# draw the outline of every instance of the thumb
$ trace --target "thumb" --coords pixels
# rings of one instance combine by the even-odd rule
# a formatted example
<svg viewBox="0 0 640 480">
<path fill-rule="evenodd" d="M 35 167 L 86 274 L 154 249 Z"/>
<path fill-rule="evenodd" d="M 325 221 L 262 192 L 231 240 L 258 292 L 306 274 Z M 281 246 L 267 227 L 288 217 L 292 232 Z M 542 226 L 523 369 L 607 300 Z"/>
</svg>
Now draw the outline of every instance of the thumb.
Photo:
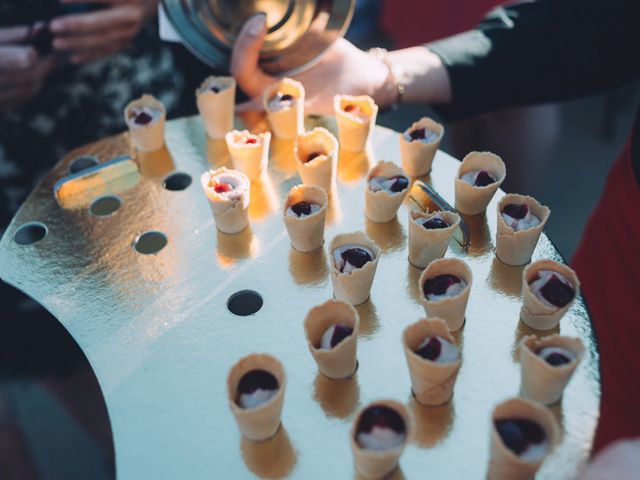
<svg viewBox="0 0 640 480">
<path fill-rule="evenodd" d="M 245 24 L 235 42 L 233 49 L 231 60 L 231 73 L 244 92 L 251 97 L 255 97 L 261 94 L 265 87 L 272 83 L 275 79 L 261 71 L 258 64 L 261 47 L 262 48 L 267 31 L 266 24 L 266 14 L 260 13 L 250 18 Z"/>
<path fill-rule="evenodd" d="M 21 43 L 27 40 L 30 30 L 30 28 L 26 26 L 13 26 L 11 27 L 0 28 L 0 44 L 11 43 Z"/>
</svg>

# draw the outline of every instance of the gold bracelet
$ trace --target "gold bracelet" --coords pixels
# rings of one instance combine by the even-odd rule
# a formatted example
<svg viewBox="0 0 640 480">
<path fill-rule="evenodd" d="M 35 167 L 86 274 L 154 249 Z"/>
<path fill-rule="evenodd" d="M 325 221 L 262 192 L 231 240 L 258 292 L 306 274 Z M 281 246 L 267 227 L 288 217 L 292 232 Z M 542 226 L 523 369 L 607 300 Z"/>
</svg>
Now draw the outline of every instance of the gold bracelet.
<svg viewBox="0 0 640 480">
<path fill-rule="evenodd" d="M 406 90 L 406 86 L 401 79 L 404 78 L 404 73 L 401 68 L 395 67 L 392 65 L 389 59 L 389 53 L 387 49 L 375 47 L 368 50 L 369 54 L 382 61 L 387 67 L 389 72 L 385 84 L 386 88 L 393 90 L 394 96 L 394 100 L 392 104 L 387 107 L 391 109 L 396 109 L 399 104 L 401 103 Z"/>
</svg>

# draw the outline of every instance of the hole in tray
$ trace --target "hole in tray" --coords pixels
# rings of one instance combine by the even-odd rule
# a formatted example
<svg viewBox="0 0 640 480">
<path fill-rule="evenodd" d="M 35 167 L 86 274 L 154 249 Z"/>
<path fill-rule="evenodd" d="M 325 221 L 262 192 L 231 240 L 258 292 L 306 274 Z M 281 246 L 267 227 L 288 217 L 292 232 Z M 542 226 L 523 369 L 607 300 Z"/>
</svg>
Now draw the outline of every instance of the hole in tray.
<svg viewBox="0 0 640 480">
<path fill-rule="evenodd" d="M 108 195 L 97 198 L 91 205 L 90 208 L 90 213 L 96 216 L 103 217 L 110 216 L 118 210 L 122 204 L 122 202 L 119 197 L 112 195 Z"/>
<path fill-rule="evenodd" d="M 192 177 L 185 173 L 180 172 L 176 172 L 167 176 L 164 181 L 163 185 L 165 189 L 172 191 L 179 191 L 184 190 L 190 186 L 192 182 Z"/>
<path fill-rule="evenodd" d="M 77 157 L 70 163 L 69 168 L 70 173 L 76 173 L 94 166 L 98 165 L 98 160 L 95 156 L 89 155 L 82 155 Z"/>
<path fill-rule="evenodd" d="M 251 290 L 242 290 L 232 294 L 227 301 L 227 307 L 234 315 L 245 316 L 253 315 L 261 309 L 263 305 L 263 300 L 260 294 Z"/>
<path fill-rule="evenodd" d="M 134 242 L 134 247 L 136 251 L 142 254 L 148 255 L 157 253 L 167 245 L 168 241 L 166 235 L 158 231 L 148 231 L 138 236 Z"/>
<path fill-rule="evenodd" d="M 16 232 L 14 236 L 14 241 L 20 245 L 31 245 L 36 243 L 43 239 L 47 235 L 48 231 L 47 227 L 43 224 L 39 222 L 31 222 L 21 226 Z"/>
</svg>

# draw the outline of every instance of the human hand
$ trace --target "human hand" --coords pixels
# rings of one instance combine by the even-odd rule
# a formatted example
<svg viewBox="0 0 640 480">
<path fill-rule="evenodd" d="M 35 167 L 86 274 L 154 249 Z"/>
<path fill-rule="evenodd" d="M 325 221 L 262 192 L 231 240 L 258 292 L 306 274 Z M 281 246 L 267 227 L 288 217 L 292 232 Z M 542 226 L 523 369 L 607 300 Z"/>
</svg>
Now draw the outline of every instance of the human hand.
<svg viewBox="0 0 640 480">
<path fill-rule="evenodd" d="M 108 57 L 127 47 L 143 26 L 145 21 L 154 12 L 158 0 L 60 0 L 64 5 L 83 4 L 90 3 L 103 6 L 101 9 L 82 13 L 67 14 L 53 19 L 49 27 L 55 37 L 53 45 L 55 50 L 68 54 L 72 63 L 81 64 Z"/>
<path fill-rule="evenodd" d="M 41 88 L 46 77 L 54 67 L 55 63 L 53 56 L 39 57 L 35 49 L 29 45 L 22 44 L 26 39 L 30 29 L 25 26 L 13 26 L 15 27 L 0 28 L 0 111 L 4 111 L 24 103 L 36 95 Z"/>
<path fill-rule="evenodd" d="M 345 39 L 339 38 L 328 50 L 316 65 L 293 77 L 304 85 L 306 97 L 305 108 L 308 113 L 328 115 L 333 115 L 333 98 L 334 94 L 359 95 L 371 95 L 381 107 L 393 101 L 380 95 L 389 74 L 388 68 L 383 61 L 359 49 Z M 266 87 L 277 80 L 261 70 L 258 64 L 260 51 L 266 35 L 265 15 L 259 14 L 249 19 L 242 29 L 234 45 L 231 62 L 231 72 L 240 87 L 253 99 L 236 107 L 238 112 L 263 110 L 261 96 Z"/>
</svg>

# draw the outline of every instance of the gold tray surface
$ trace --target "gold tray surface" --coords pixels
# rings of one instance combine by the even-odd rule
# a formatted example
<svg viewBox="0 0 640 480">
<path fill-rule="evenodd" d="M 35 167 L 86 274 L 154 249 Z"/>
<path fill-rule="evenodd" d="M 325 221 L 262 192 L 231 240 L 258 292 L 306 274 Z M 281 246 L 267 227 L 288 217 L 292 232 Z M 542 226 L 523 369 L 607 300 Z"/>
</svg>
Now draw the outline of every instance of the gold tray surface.
<svg viewBox="0 0 640 480">
<path fill-rule="evenodd" d="M 0 242 L 0 276 L 40 302 L 68 329 L 88 358 L 100 382 L 112 424 L 118 478 L 278 478 L 351 478 L 355 476 L 348 434 L 356 410 L 371 401 L 389 397 L 408 404 L 416 421 L 416 434 L 402 456 L 396 478 L 484 478 L 488 461 L 491 410 L 499 401 L 518 394 L 520 371 L 513 352 L 520 337 L 533 332 L 519 321 L 521 268 L 508 267 L 494 258 L 493 246 L 496 228 L 495 207 L 501 191 L 488 207 L 488 215 L 468 218 L 473 244 L 466 254 L 453 240 L 445 256 L 464 258 L 474 275 L 465 328 L 456 336 L 463 350 L 463 362 L 451 404 L 435 408 L 420 407 L 411 397 L 409 375 L 400 341 L 403 328 L 426 315 L 416 300 L 419 271 L 407 262 L 407 233 L 408 199 L 401 208 L 397 220 L 380 226 L 364 219 L 364 176 L 375 158 L 399 162 L 398 133 L 377 126 L 369 155 L 340 153 L 338 184 L 329 213 L 324 250 L 304 255 L 291 249 L 281 218 L 281 204 L 291 186 L 299 183 L 290 142 L 273 141 L 268 179 L 252 183 L 251 229 L 232 237 L 217 232 L 198 178 L 205 169 L 230 163 L 224 144 L 206 139 L 200 118 L 190 117 L 166 123 L 166 149 L 150 154 L 137 154 L 130 146 L 127 132 L 75 150 L 61 161 L 26 200 Z M 305 342 L 302 324 L 308 309 L 332 297 L 327 244 L 336 233 L 363 230 L 383 249 L 369 302 L 357 307 L 361 317 L 358 352 L 359 368 L 352 381 L 329 381 L 319 374 Z M 600 393 L 598 359 L 589 317 L 581 297 L 561 321 L 560 333 L 583 338 L 588 354 L 577 370 L 561 403 L 552 409 L 565 431 L 561 442 L 541 468 L 538 479 L 575 479 L 588 457 L 598 416 Z M 227 403 L 225 378 L 233 362 L 252 352 L 270 352 L 283 362 L 287 375 L 283 427 L 273 439 L 256 444 L 242 440 Z M 53 184 L 68 173 L 69 162 L 80 154 L 93 154 L 102 162 L 123 154 L 136 158 L 142 174 L 138 186 L 118 194 L 124 203 L 113 216 L 102 218 L 91 215 L 86 207 L 66 211 L 54 199 Z M 429 181 L 446 200 L 453 204 L 453 182 L 459 161 L 439 151 Z M 226 300 L 234 291 L 252 288 L 264 297 L 264 307 L 254 316 L 238 317 L 227 311 Z M 135 238 L 146 230 L 164 231 L 170 242 L 156 255 L 141 255 L 131 247 Z M 33 220 L 45 223 L 49 234 L 38 243 L 23 247 L 12 240 L 18 227 Z M 164 177 L 175 169 L 193 176 L 192 185 L 182 192 L 163 189 Z M 543 234 L 533 259 L 563 259 Z M 307 128 L 321 123 L 336 132 L 333 119 L 307 119 Z"/>
</svg>

